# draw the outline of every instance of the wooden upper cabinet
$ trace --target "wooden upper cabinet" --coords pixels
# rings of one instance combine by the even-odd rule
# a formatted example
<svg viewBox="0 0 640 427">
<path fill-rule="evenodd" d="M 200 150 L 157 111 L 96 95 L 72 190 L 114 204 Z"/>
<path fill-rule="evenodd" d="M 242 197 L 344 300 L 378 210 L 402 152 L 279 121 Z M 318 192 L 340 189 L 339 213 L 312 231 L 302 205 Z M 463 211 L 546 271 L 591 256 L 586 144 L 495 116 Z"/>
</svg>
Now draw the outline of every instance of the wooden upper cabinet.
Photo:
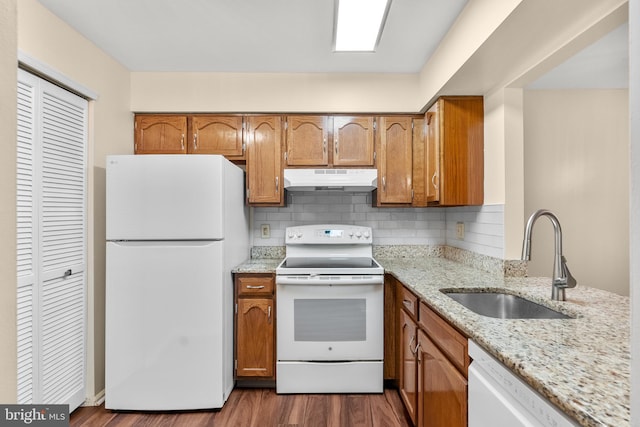
<svg viewBox="0 0 640 427">
<path fill-rule="evenodd" d="M 286 152 L 286 162 L 287 166 L 328 166 L 328 138 L 329 134 L 328 129 L 328 116 L 287 116 Z"/>
<path fill-rule="evenodd" d="M 378 205 L 391 204 L 399 204 L 410 205 L 412 201 L 412 166 L 413 118 L 408 116 L 399 116 L 395 117 L 379 117 L 376 144 L 378 171 L 378 187 L 376 197 Z"/>
<path fill-rule="evenodd" d="M 218 154 L 223 155 L 231 159 L 240 158 L 244 155 L 243 144 L 243 116 L 231 116 L 215 115 L 211 115 L 194 115 L 189 117 L 190 121 L 190 134 L 188 152 L 195 154 Z"/>
<path fill-rule="evenodd" d="M 187 153 L 187 120 L 186 116 L 170 115 L 135 115 L 134 150 L 135 154 L 182 154 Z"/>
<path fill-rule="evenodd" d="M 427 174 L 426 170 L 427 166 L 427 151 L 426 142 L 427 138 L 426 133 L 427 133 L 426 120 L 423 118 L 413 118 L 413 139 L 412 144 L 413 154 L 412 158 L 413 160 L 412 170 L 413 174 L 412 180 L 413 190 L 413 195 L 412 206 L 417 207 L 422 207 L 427 206 Z"/>
<path fill-rule="evenodd" d="M 281 116 L 246 116 L 247 127 L 247 167 L 248 203 L 253 204 L 279 206 L 284 204 L 284 196 L 281 158 L 282 152 L 282 131 L 283 125 Z"/>
<path fill-rule="evenodd" d="M 479 96 L 442 97 L 428 110 L 425 118 L 427 122 L 427 178 L 431 183 L 428 193 L 429 204 L 443 206 L 482 205 L 484 197 L 484 139 L 484 121 L 483 98 Z"/>
<path fill-rule="evenodd" d="M 337 116 L 333 118 L 333 165 L 338 166 L 374 166 L 374 118 L 367 116 Z"/>
<path fill-rule="evenodd" d="M 440 198 L 439 192 L 440 162 L 440 147 L 439 104 L 437 101 L 427 112 L 425 116 L 425 120 L 427 128 L 426 143 L 426 168 L 425 181 L 427 202 L 437 203 Z"/>
</svg>

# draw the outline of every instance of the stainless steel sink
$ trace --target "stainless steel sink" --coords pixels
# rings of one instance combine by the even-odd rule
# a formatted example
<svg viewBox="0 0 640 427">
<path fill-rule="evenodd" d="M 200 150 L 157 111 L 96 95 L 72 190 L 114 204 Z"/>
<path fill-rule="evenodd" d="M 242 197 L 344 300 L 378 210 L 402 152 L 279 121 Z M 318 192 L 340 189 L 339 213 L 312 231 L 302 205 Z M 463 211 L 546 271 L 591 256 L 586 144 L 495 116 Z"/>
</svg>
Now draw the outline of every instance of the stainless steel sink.
<svg viewBox="0 0 640 427">
<path fill-rule="evenodd" d="M 467 308 L 476 313 L 485 316 L 503 319 L 569 319 L 573 317 L 518 296 L 499 292 L 477 292 L 465 290 L 443 290 L 442 292 Z"/>
</svg>

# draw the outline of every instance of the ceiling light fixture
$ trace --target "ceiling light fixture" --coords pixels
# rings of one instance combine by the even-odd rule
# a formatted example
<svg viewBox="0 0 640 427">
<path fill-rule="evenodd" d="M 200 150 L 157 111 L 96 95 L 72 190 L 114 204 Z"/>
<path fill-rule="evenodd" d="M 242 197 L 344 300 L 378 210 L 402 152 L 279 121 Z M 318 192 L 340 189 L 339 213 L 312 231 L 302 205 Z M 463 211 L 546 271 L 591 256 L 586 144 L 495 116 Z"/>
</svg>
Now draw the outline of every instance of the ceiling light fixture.
<svg viewBox="0 0 640 427">
<path fill-rule="evenodd" d="M 336 52 L 373 52 L 375 49 L 380 38 L 391 2 L 391 0 L 336 0 L 336 7 L 334 36 Z"/>
</svg>

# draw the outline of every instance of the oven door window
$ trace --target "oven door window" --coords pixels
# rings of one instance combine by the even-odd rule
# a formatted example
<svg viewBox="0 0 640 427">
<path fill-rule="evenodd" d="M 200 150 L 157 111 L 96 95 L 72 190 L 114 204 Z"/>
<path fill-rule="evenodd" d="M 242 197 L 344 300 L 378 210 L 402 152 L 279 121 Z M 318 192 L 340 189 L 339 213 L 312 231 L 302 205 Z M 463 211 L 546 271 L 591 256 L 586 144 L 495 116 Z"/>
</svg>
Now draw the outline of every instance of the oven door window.
<svg viewBox="0 0 640 427">
<path fill-rule="evenodd" d="M 343 285 L 289 285 L 277 284 L 277 356 L 279 361 L 364 360 L 383 360 L 383 284 Z"/>
<path fill-rule="evenodd" d="M 294 340 L 298 342 L 304 341 L 311 342 L 325 342 L 366 341 L 366 299 L 294 299 Z"/>
</svg>

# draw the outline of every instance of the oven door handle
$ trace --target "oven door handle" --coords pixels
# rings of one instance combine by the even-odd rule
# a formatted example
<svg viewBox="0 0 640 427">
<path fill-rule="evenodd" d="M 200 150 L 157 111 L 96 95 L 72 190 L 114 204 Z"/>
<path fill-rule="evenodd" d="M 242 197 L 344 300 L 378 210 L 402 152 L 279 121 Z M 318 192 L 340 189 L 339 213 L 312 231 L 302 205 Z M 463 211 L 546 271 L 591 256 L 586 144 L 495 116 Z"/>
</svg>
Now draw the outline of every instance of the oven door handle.
<svg viewBox="0 0 640 427">
<path fill-rule="evenodd" d="M 276 285 L 334 285 L 347 286 L 356 285 L 380 285 L 384 283 L 384 276 L 380 275 L 360 276 L 356 276 L 352 278 L 348 278 L 337 276 L 323 276 L 317 275 L 302 279 L 300 276 L 294 277 L 280 276 L 276 276 Z"/>
</svg>

